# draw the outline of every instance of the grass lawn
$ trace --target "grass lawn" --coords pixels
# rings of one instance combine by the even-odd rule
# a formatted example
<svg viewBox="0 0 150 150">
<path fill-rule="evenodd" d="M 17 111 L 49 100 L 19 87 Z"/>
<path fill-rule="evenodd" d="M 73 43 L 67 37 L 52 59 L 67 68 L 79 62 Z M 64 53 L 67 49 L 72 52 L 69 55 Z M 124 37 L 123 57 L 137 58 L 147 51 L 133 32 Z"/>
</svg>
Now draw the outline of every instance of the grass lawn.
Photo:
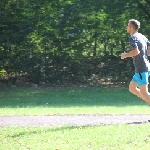
<svg viewBox="0 0 150 150">
<path fill-rule="evenodd" d="M 0 94 L 0 116 L 9 115 L 42 115 L 65 114 L 149 114 L 150 108 L 145 102 L 133 95 L 129 93 L 127 88 L 123 88 L 119 89 L 119 88 L 114 89 L 104 88 L 80 88 L 62 89 L 42 88 L 11 88 L 7 89 L 1 89 Z"/>
<path fill-rule="evenodd" d="M 7 88 L 3 89 L 0 89 L 0 116 L 9 115 L 42 115 L 65 114 L 149 114 L 150 110 L 150 107 L 143 101 L 129 93 L 126 88 L 118 88 L 114 89 L 104 88 L 72 88 L 62 89 L 40 88 Z M 55 127 L 16 127 L 10 126 L 4 127 L 0 127 L 0 150 L 148 150 L 150 146 L 150 124 L 136 124 L 132 125 L 102 125 L 98 126 L 76 127 L 67 126 Z"/>
<path fill-rule="evenodd" d="M 106 126 L 102 125 L 101 126 L 81 127 L 68 127 L 66 126 L 53 128 L 49 127 L 34 127 L 30 128 L 12 127 L 8 127 L 0 128 L 0 150 L 148 150 L 150 146 L 150 125 L 146 124 L 144 125 L 110 125 Z"/>
<path fill-rule="evenodd" d="M 65 89 L 39 88 L 7 88 L 3 89 L 0 89 L 0 116 L 11 115 L 42 115 L 65 114 L 150 114 L 150 108 L 145 102 L 133 95 L 129 93 L 128 88 L 123 88 L 119 89 L 119 88 L 114 89 L 104 88 L 74 88 L 69 89 L 69 88 Z"/>
</svg>

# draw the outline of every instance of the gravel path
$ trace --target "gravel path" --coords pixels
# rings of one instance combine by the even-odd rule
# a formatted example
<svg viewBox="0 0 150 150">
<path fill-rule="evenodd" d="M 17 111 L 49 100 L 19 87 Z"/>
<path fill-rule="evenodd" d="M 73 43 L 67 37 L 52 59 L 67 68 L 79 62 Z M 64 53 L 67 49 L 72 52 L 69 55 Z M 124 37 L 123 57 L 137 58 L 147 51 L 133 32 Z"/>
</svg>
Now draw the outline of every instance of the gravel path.
<svg viewBox="0 0 150 150">
<path fill-rule="evenodd" d="M 117 124 L 136 124 L 149 123 L 150 117 L 150 115 L 134 115 L 128 114 L 130 115 L 65 115 L 57 116 L 59 115 L 49 116 L 1 116 L 0 119 L 0 125 L 1 127 L 6 126 L 60 126 L 64 125 L 75 126 L 88 126 L 106 124 L 104 125 Z"/>
</svg>

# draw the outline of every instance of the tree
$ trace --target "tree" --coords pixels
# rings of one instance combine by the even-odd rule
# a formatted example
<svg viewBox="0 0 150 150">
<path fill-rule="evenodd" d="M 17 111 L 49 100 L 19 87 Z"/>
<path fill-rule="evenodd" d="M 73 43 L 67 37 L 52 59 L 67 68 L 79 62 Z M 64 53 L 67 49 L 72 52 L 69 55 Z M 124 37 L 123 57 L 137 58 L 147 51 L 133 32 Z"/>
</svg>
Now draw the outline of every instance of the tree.
<svg viewBox="0 0 150 150">
<path fill-rule="evenodd" d="M 7 1 L 1 0 L 0 13 L 0 69 L 6 71 L 9 77 L 20 75 L 24 76 L 30 82 L 38 83 L 41 81 L 53 81 L 68 80 L 76 77 L 82 80 L 85 79 L 93 73 L 99 71 L 93 71 L 95 67 L 94 64 L 99 64 L 104 63 L 106 68 L 108 69 L 107 65 L 123 51 L 128 48 L 128 36 L 125 30 L 128 20 L 134 17 L 139 20 L 144 27 L 139 30 L 143 33 L 148 33 L 149 29 L 148 23 L 149 19 L 149 11 L 148 13 L 149 5 L 149 0 L 132 0 L 124 1 L 114 0 L 112 4 L 112 0 L 92 0 L 69 0 L 65 1 L 61 0 L 22 0 L 18 1 L 12 0 Z"/>
</svg>

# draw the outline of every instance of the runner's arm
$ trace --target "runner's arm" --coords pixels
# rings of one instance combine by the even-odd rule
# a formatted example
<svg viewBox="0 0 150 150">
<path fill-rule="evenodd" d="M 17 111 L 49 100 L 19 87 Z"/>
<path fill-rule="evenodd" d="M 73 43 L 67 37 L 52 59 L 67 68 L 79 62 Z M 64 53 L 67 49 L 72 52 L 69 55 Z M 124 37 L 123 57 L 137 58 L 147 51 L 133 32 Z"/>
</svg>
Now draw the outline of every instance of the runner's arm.
<svg viewBox="0 0 150 150">
<path fill-rule="evenodd" d="M 129 57 L 133 57 L 139 54 L 140 52 L 138 48 L 138 47 L 133 49 L 128 53 L 125 52 L 121 54 L 121 59 L 124 59 Z"/>
<path fill-rule="evenodd" d="M 147 51 L 147 55 L 150 56 L 150 42 L 148 40 L 147 43 L 148 50 Z"/>
<path fill-rule="evenodd" d="M 139 47 L 132 49 L 129 53 L 125 53 L 125 58 L 129 57 L 133 57 L 139 54 L 140 52 L 138 48 Z"/>
<path fill-rule="evenodd" d="M 124 59 L 129 57 L 133 57 L 139 54 L 140 52 L 138 48 L 138 44 L 137 46 L 138 40 L 137 39 L 131 36 L 129 39 L 131 49 L 132 50 L 128 53 L 125 52 L 121 54 L 121 59 Z"/>
</svg>

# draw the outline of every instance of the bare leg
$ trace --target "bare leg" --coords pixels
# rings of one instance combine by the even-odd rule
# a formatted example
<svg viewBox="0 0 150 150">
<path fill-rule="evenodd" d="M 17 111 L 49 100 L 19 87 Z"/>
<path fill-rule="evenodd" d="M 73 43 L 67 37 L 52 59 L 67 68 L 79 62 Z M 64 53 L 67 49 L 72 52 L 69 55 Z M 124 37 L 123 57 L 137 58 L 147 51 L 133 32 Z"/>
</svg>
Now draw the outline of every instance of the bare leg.
<svg viewBox="0 0 150 150">
<path fill-rule="evenodd" d="M 145 101 L 150 105 L 150 93 L 148 91 L 148 85 L 146 84 L 139 87 L 140 88 L 140 92 L 142 95 Z"/>
<path fill-rule="evenodd" d="M 132 81 L 131 80 L 129 87 L 129 91 L 143 100 L 146 101 L 142 94 L 140 90 L 137 86 L 138 86 L 136 82 Z"/>
</svg>

